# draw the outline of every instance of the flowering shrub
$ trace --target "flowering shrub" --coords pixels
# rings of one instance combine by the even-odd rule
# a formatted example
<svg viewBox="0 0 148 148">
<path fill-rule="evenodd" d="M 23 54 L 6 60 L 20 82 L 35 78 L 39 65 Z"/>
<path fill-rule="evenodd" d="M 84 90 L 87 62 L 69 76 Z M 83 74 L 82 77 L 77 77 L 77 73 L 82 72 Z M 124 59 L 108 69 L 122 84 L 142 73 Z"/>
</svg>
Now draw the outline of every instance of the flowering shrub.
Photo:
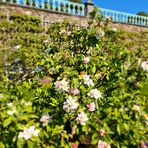
<svg viewBox="0 0 148 148">
<path fill-rule="evenodd" d="M 33 39 L 28 42 L 25 40 L 14 53 L 12 57 L 12 61 L 8 67 L 8 71 L 1 76 L 0 88 L 1 86 L 0 99 L 1 106 L 0 113 L 0 147 L 27 147 L 31 148 L 40 147 L 95 147 L 99 148 L 122 147 L 137 147 L 145 144 L 144 142 L 148 140 L 148 130 L 147 117 L 148 111 L 147 107 L 148 101 L 145 87 L 148 80 L 148 72 L 147 74 L 148 65 L 145 58 L 145 52 L 141 50 L 132 51 L 124 49 L 111 40 L 117 32 L 113 32 L 112 37 L 105 26 L 91 25 L 87 28 L 78 29 L 74 28 L 67 32 L 67 23 L 59 23 L 50 27 L 46 35 L 39 39 L 39 42 Z M 138 62 L 141 57 L 142 61 Z"/>
</svg>

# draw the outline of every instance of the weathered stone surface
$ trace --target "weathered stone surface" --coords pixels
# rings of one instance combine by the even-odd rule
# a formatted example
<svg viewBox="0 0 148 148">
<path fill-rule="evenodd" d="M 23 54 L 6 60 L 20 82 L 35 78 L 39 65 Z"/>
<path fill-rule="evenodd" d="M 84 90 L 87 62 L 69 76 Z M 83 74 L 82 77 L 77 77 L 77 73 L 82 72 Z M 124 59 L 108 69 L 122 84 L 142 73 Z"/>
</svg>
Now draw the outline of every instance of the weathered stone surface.
<svg viewBox="0 0 148 148">
<path fill-rule="evenodd" d="M 118 30 L 121 30 L 131 32 L 135 32 L 148 31 L 148 26 L 147 28 L 145 27 L 133 25 L 126 24 L 120 23 L 114 23 L 110 25 L 110 27 L 115 28 Z"/>
</svg>

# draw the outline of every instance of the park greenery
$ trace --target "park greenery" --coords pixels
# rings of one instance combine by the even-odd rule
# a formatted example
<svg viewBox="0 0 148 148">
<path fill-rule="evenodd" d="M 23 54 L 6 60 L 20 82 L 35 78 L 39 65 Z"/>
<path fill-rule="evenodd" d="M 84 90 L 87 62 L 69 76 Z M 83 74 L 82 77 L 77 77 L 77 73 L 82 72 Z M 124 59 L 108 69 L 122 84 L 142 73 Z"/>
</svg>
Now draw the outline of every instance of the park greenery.
<svg viewBox="0 0 148 148">
<path fill-rule="evenodd" d="M 108 148 L 112 147 L 123 148 L 131 148 L 138 147 L 146 148 L 146 143 L 148 140 L 148 84 L 148 63 L 147 59 L 148 51 L 147 52 L 148 45 L 145 39 L 147 32 L 140 33 L 120 31 L 113 28 L 107 27 L 111 21 L 110 17 L 103 21 L 101 16 L 96 14 L 97 10 L 90 14 L 90 23 L 84 28 L 71 27 L 68 22 L 55 23 L 49 26 L 48 30 L 45 30 L 41 23 L 40 19 L 28 15 L 12 14 L 8 20 L 5 15 L 0 14 L 0 65 L 0 106 L 0 148 L 55 148 Z"/>
<path fill-rule="evenodd" d="M 136 14 L 138 15 L 148 17 L 148 13 L 144 12 L 145 11 L 141 11 Z"/>
</svg>

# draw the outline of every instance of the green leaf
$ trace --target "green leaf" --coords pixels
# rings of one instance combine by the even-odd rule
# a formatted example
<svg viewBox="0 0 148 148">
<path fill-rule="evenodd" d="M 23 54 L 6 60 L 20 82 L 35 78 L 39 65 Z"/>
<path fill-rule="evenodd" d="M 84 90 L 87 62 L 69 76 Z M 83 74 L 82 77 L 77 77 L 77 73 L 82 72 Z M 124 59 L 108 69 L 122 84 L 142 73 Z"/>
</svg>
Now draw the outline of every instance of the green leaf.
<svg viewBox="0 0 148 148">
<path fill-rule="evenodd" d="M 120 136 L 121 134 L 121 128 L 119 124 L 117 126 L 117 131 Z"/>
<path fill-rule="evenodd" d="M 13 118 L 12 116 L 10 117 L 5 120 L 4 119 L 3 126 L 5 127 L 9 126 L 12 122 Z"/>
<path fill-rule="evenodd" d="M 28 140 L 27 142 L 28 148 L 35 148 L 36 146 L 36 142 L 35 142 Z"/>
<path fill-rule="evenodd" d="M 24 147 L 25 141 L 23 138 L 19 138 L 17 141 L 17 148 L 23 148 Z"/>
</svg>

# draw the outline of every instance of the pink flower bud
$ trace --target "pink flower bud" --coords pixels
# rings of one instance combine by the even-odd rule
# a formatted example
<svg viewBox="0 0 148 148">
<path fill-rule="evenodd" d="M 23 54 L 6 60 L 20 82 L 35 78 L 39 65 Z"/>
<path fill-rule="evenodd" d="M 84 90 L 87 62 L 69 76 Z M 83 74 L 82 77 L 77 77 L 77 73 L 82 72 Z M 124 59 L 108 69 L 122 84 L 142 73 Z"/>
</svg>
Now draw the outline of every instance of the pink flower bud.
<svg viewBox="0 0 148 148">
<path fill-rule="evenodd" d="M 83 62 L 85 64 L 89 63 L 90 59 L 89 57 L 84 57 Z"/>
<path fill-rule="evenodd" d="M 51 78 L 50 77 L 46 77 L 42 79 L 41 78 L 40 83 L 45 84 L 49 84 L 51 82 Z"/>
<path fill-rule="evenodd" d="M 105 130 L 100 130 L 99 135 L 100 133 L 100 135 L 102 138 L 105 134 Z"/>
<path fill-rule="evenodd" d="M 92 112 L 93 111 L 95 111 L 95 103 L 93 102 L 87 105 L 88 110 Z"/>
<path fill-rule="evenodd" d="M 141 148 L 147 148 L 146 144 L 143 142 L 141 142 Z"/>
<path fill-rule="evenodd" d="M 77 95 L 80 93 L 80 90 L 76 88 L 73 88 L 73 90 L 72 88 L 70 92 L 72 93 L 70 94 Z"/>
<path fill-rule="evenodd" d="M 78 148 L 78 145 L 76 144 L 72 144 L 72 148 Z"/>
</svg>

